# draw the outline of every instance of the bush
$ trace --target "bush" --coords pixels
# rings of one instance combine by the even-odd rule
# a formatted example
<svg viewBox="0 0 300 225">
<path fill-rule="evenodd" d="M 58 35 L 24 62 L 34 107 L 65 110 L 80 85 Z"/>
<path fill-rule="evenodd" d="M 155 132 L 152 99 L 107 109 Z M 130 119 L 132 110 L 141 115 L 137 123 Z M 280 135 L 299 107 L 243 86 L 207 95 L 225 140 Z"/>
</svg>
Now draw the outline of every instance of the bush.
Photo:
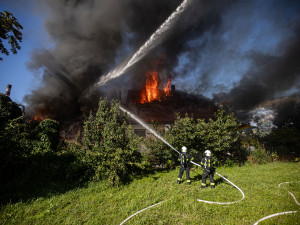
<svg viewBox="0 0 300 225">
<path fill-rule="evenodd" d="M 180 150 L 183 145 L 187 147 L 190 153 L 194 155 L 202 155 L 206 149 L 210 149 L 216 158 L 217 158 L 220 165 L 227 164 L 243 164 L 246 160 L 246 152 L 240 149 L 240 140 L 237 128 L 239 125 L 236 118 L 233 113 L 226 115 L 223 110 L 220 110 L 215 113 L 215 119 L 210 119 L 206 122 L 202 119 L 195 120 L 187 115 L 183 119 L 178 115 L 171 129 L 168 130 L 165 135 L 166 140 L 172 145 L 180 151 Z M 177 155 L 177 153 L 173 152 L 173 155 Z"/>
<path fill-rule="evenodd" d="M 94 180 L 108 179 L 108 185 L 117 186 L 122 182 L 129 180 L 129 176 L 138 172 L 144 168 L 145 163 L 141 154 L 138 149 L 138 143 L 141 140 L 132 134 L 131 127 L 127 125 L 125 115 L 121 115 L 119 109 L 119 102 L 113 100 L 110 105 L 106 99 L 100 99 L 98 109 L 95 116 L 91 112 L 88 119 L 84 124 L 83 141 L 80 143 L 84 151 L 83 161 L 87 164 L 90 169 L 92 176 Z"/>
<path fill-rule="evenodd" d="M 263 164 L 267 163 L 272 162 L 272 156 L 270 156 L 262 146 L 258 145 L 259 146 L 256 146 L 255 150 L 251 152 L 249 158 L 248 156 L 248 161 L 252 164 Z"/>
<path fill-rule="evenodd" d="M 178 154 L 171 149 L 162 142 L 155 139 L 149 139 L 151 138 L 144 140 L 145 145 L 146 145 L 148 150 L 146 154 L 147 161 L 149 162 L 152 167 L 167 168 L 172 168 L 174 167 L 178 157 Z"/>
<path fill-rule="evenodd" d="M 9 120 L 3 127 L 0 136 L 0 182 L 6 182 L 19 173 L 23 171 L 26 166 L 27 159 L 30 154 L 30 140 L 28 139 L 27 126 L 23 121 L 23 117 L 17 117 L 19 118 Z"/>
<path fill-rule="evenodd" d="M 33 136 L 33 153 L 40 153 L 52 151 L 56 152 L 59 142 L 59 124 L 57 121 L 49 119 L 44 119 L 46 120 L 41 121 L 38 125 L 33 131 L 31 135 L 32 138 Z"/>
</svg>

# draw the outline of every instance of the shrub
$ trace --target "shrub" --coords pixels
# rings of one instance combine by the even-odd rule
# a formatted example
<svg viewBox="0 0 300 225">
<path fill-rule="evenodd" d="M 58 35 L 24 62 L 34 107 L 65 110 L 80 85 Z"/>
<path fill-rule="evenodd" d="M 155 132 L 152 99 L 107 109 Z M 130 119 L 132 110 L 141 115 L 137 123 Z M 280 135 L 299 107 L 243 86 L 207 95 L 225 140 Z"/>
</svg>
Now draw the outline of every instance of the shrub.
<svg viewBox="0 0 300 225">
<path fill-rule="evenodd" d="M 220 110 L 215 113 L 215 119 L 211 119 L 207 122 L 203 119 L 194 120 L 192 116 L 190 117 L 186 114 L 184 118 L 182 118 L 178 115 L 171 129 L 166 132 L 165 137 L 170 143 L 172 145 L 180 151 L 180 149 L 184 144 L 194 156 L 203 154 L 206 149 L 211 150 L 216 158 L 217 158 L 220 165 L 227 164 L 241 164 L 246 161 L 246 152 L 240 149 L 240 141 L 237 129 L 239 125 L 236 118 L 233 113 L 226 115 L 223 110 Z M 177 153 L 173 152 L 173 159 Z"/>
<path fill-rule="evenodd" d="M 272 156 L 270 156 L 262 146 L 258 145 L 257 145 L 254 151 L 251 152 L 249 158 L 248 156 L 248 161 L 252 164 L 263 164 L 268 163 L 272 161 Z"/>
<path fill-rule="evenodd" d="M 3 127 L 0 136 L 0 179 L 3 182 L 9 180 L 17 174 L 24 170 L 27 158 L 30 153 L 30 142 L 28 138 L 27 125 L 23 121 L 23 117 L 17 117 L 19 118 L 9 120 Z"/>
<path fill-rule="evenodd" d="M 46 120 L 41 121 L 31 134 L 33 138 L 33 153 L 41 153 L 51 151 L 56 151 L 59 143 L 59 124 L 57 121 L 49 119 L 44 119 Z"/>
<path fill-rule="evenodd" d="M 178 158 L 178 154 L 176 152 L 174 155 L 174 151 L 167 146 L 162 142 L 155 139 L 150 138 L 143 141 L 146 145 L 148 150 L 146 153 L 146 156 L 148 161 L 152 167 L 156 167 L 165 168 L 165 167 L 169 168 L 173 168 L 175 165 L 176 159 Z"/>
<path fill-rule="evenodd" d="M 106 99 L 100 99 L 98 109 L 95 116 L 91 112 L 88 119 L 84 124 L 83 140 L 81 144 L 85 154 L 84 155 L 83 159 L 89 167 L 94 180 L 98 180 L 106 178 L 108 179 L 108 185 L 118 186 L 120 182 L 128 180 L 130 175 L 138 172 L 139 170 L 144 168 L 143 158 L 138 149 L 138 144 L 140 139 L 133 135 L 131 130 L 131 126 L 128 126 L 126 122 L 126 118 L 120 114 L 119 107 L 119 102 L 113 100 L 110 105 Z"/>
</svg>

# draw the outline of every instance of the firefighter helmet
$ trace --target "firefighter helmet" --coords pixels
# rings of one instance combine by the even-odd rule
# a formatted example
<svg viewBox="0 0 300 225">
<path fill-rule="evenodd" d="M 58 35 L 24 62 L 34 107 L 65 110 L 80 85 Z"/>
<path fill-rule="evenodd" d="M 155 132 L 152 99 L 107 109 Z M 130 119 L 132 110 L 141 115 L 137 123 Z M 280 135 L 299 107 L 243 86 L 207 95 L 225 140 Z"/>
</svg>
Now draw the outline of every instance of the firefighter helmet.
<svg viewBox="0 0 300 225">
<path fill-rule="evenodd" d="M 183 153 L 188 151 L 187 150 L 187 149 L 184 145 L 181 149 Z"/>
<path fill-rule="evenodd" d="M 207 150 L 204 152 L 205 156 L 209 156 L 207 157 L 211 156 L 211 151 L 209 150 Z"/>
</svg>

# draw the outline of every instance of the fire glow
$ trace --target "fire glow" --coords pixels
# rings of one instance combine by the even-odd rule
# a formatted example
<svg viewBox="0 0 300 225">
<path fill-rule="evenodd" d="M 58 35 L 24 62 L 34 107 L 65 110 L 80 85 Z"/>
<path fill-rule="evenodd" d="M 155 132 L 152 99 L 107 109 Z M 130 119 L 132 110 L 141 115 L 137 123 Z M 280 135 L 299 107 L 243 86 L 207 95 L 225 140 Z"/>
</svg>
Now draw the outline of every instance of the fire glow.
<svg viewBox="0 0 300 225">
<path fill-rule="evenodd" d="M 34 116 L 33 121 L 42 121 L 49 118 L 47 114 L 46 109 L 41 109 L 38 114 Z"/>
<path fill-rule="evenodd" d="M 160 82 L 159 75 L 157 71 L 148 71 L 146 74 L 146 81 L 141 91 L 141 97 L 140 104 L 149 103 L 155 100 L 160 101 L 161 101 L 161 98 L 169 95 L 170 93 L 170 89 L 171 81 L 170 77 L 166 86 L 163 91 L 159 90 L 159 86 Z"/>
</svg>

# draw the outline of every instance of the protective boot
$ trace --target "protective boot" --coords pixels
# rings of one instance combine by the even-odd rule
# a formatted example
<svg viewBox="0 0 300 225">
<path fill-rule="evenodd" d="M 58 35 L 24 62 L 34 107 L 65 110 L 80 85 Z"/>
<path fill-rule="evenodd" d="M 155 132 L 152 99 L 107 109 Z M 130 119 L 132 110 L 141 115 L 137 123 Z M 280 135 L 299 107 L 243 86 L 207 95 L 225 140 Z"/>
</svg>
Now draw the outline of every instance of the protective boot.
<svg viewBox="0 0 300 225">
<path fill-rule="evenodd" d="M 202 183 L 201 185 L 201 189 L 204 189 L 206 186 L 206 184 Z"/>
<path fill-rule="evenodd" d="M 191 185 L 191 181 L 189 180 L 187 180 L 187 184 L 190 185 Z"/>
<path fill-rule="evenodd" d="M 181 179 L 179 178 L 178 177 L 177 184 L 180 184 L 181 183 Z"/>
<path fill-rule="evenodd" d="M 214 189 L 215 188 L 215 184 L 213 183 L 211 183 L 211 189 Z"/>
</svg>

